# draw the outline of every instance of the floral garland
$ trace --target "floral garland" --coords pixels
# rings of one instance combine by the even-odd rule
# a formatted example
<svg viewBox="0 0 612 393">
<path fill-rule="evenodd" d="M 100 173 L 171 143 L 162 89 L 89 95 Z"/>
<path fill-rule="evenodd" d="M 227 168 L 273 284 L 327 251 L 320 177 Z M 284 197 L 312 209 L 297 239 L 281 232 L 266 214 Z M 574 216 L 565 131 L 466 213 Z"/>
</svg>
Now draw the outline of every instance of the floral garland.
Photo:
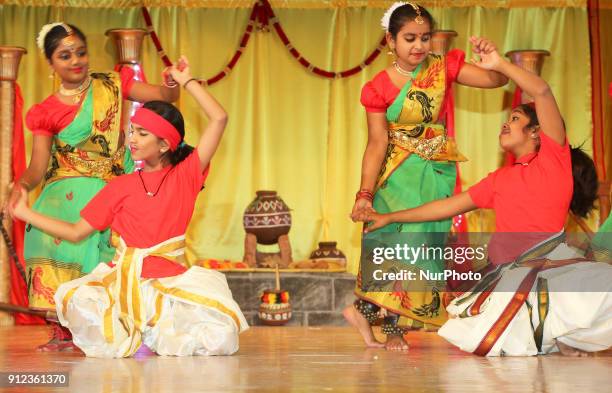
<svg viewBox="0 0 612 393">
<path fill-rule="evenodd" d="M 241 56 L 248 42 L 256 22 L 257 12 L 257 7 L 254 7 L 249 19 L 247 27 L 241 39 L 239 48 L 235 53 L 230 61 L 223 70 L 211 78 L 206 80 L 198 80 L 198 82 L 204 85 L 211 85 L 221 80 L 231 72 Z M 171 61 L 165 52 L 157 35 L 153 27 L 150 15 L 146 7 L 142 6 L 142 11 L 149 34 L 164 65 L 168 67 L 173 65 Z"/>
<path fill-rule="evenodd" d="M 247 26 L 240 42 L 239 47 L 223 70 L 211 78 L 206 80 L 199 80 L 200 84 L 211 85 L 221 80 L 231 72 L 240 58 L 249 41 L 251 35 L 256 25 L 258 30 L 264 31 L 268 31 L 270 23 L 285 47 L 290 53 L 305 69 L 319 76 L 331 79 L 342 78 L 346 78 L 355 75 L 360 72 L 372 63 L 380 54 L 386 45 L 386 40 L 384 36 L 380 41 L 377 47 L 358 65 L 346 70 L 337 72 L 324 70 L 314 65 L 304 58 L 300 53 L 291 43 L 274 13 L 268 0 L 257 0 L 253 7 Z M 160 40 L 153 27 L 151 18 L 147 8 L 144 6 L 141 8 L 147 29 L 155 47 L 161 59 L 165 66 L 171 66 L 172 62 L 164 51 Z"/>
</svg>

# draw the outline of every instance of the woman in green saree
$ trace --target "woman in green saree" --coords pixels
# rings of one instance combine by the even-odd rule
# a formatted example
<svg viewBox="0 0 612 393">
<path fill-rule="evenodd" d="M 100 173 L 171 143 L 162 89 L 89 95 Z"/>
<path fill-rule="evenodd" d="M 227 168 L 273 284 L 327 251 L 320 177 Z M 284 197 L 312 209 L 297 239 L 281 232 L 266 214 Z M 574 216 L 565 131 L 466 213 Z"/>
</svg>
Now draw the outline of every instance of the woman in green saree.
<svg viewBox="0 0 612 393">
<path fill-rule="evenodd" d="M 61 80 L 60 88 L 42 102 L 33 106 L 26 115 L 26 123 L 34 135 L 31 159 L 28 167 L 16 184 L 9 198 L 10 206 L 17 200 L 20 188 L 30 191 L 42 182 L 42 192 L 32 208 L 38 212 L 72 222 L 79 220 L 79 212 L 100 189 L 113 177 L 132 171 L 134 164 L 124 146 L 124 138 L 121 121 L 123 99 L 138 101 L 163 100 L 171 103 L 178 98 L 179 90 L 171 87 L 151 85 L 134 80 L 134 71 L 127 67 L 118 72 L 90 73 L 86 36 L 75 26 L 63 23 L 53 23 L 43 27 L 36 41 L 52 69 Z M 56 239 L 28 225 L 25 236 L 24 258 L 27 266 L 30 307 L 38 309 L 56 309 L 53 297 L 59 285 L 89 273 L 100 263 L 112 260 L 115 251 L 111 244 L 109 231 L 97 232 L 77 244 Z M 38 349 L 49 351 L 72 349 L 70 333 L 55 324 L 51 341 Z"/>
<path fill-rule="evenodd" d="M 377 74 L 362 90 L 361 102 L 366 107 L 368 128 L 368 141 L 362 164 L 361 184 L 351 216 L 354 221 L 359 210 L 372 207 L 379 212 L 389 212 L 414 207 L 453 194 L 456 180 L 456 162 L 467 160 L 458 150 L 453 136 L 448 134 L 445 124 L 447 109 L 452 101 L 449 92 L 453 81 L 468 86 L 486 88 L 500 87 L 507 83 L 507 78 L 497 72 L 484 70 L 464 62 L 465 54 L 459 50 L 451 50 L 444 57 L 430 53 L 434 20 L 425 8 L 411 2 L 394 4 L 383 17 L 382 24 L 386 32 L 388 44 L 396 59 L 391 66 Z M 447 317 L 441 299 L 446 282 L 396 282 L 392 290 L 374 289 L 376 283 L 360 274 L 364 266 L 371 263 L 362 252 L 360 271 L 355 292 L 358 300 L 343 311 L 345 318 L 360 331 L 368 347 L 384 347 L 389 350 L 407 350 L 408 346 L 402 335 L 409 329 L 435 329 L 443 324 Z M 420 239 L 412 245 L 429 244 L 449 232 L 451 223 L 450 219 L 428 223 L 391 224 L 374 233 L 365 234 L 362 240 L 382 244 L 389 243 L 391 234 L 411 232 Z M 421 259 L 415 262 L 414 268 L 434 273 L 443 271 L 444 260 Z M 382 330 L 387 336 L 386 344 L 380 343 L 374 337 L 370 326 L 381 314 L 385 315 Z M 486 39 L 471 37 L 474 54 L 485 53 L 496 48 Z"/>
</svg>

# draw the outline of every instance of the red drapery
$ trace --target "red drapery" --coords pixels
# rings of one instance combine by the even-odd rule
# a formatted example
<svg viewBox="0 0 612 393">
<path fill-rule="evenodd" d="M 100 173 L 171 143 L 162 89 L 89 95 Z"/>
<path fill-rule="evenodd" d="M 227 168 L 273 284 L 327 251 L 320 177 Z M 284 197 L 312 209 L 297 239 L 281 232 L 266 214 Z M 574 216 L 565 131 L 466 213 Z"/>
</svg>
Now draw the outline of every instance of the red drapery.
<svg viewBox="0 0 612 393">
<path fill-rule="evenodd" d="M 19 220 L 14 220 L 12 228 L 12 240 L 19 259 L 10 263 L 10 278 L 11 282 L 10 299 L 11 303 L 26 307 L 29 305 L 27 284 L 19 272 L 16 264 L 20 264 L 25 272 L 25 263 L 23 257 L 24 245 L 25 223 Z M 12 152 L 12 171 L 13 179 L 19 179 L 26 167 L 25 162 L 25 148 L 22 117 L 23 111 L 23 99 L 19 85 L 15 81 L 15 94 L 14 117 Z M 15 324 L 45 324 L 44 320 L 41 318 L 23 314 L 15 314 Z"/>
</svg>

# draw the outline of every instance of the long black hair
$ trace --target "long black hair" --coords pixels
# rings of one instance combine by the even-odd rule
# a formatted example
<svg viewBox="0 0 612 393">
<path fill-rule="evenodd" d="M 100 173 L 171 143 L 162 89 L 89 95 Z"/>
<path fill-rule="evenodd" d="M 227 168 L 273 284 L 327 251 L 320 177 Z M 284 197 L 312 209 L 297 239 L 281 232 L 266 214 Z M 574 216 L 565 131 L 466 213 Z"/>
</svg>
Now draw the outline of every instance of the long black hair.
<svg viewBox="0 0 612 393">
<path fill-rule="evenodd" d="M 414 20 L 418 15 L 415 9 L 409 4 L 404 4 L 394 10 L 390 17 L 388 30 L 394 39 L 396 39 L 397 35 L 405 23 Z M 418 8 L 422 17 L 428 22 L 432 31 L 434 30 L 435 25 L 435 21 L 431 14 L 422 6 L 415 4 Z"/>
<path fill-rule="evenodd" d="M 44 53 L 46 58 L 50 61 L 54 51 L 55 51 L 63 39 L 69 36 L 69 34 L 63 26 L 57 25 L 52 28 L 46 35 L 44 39 Z M 75 26 L 71 24 L 67 24 L 72 30 L 72 34 L 74 34 L 81 39 L 87 47 L 87 42 L 86 37 L 82 31 Z"/>
<path fill-rule="evenodd" d="M 576 215 L 582 217 L 586 217 L 593 208 L 595 200 L 597 199 L 597 193 L 599 185 L 597 174 L 594 162 L 580 147 L 570 147 L 572 166 L 573 181 L 574 189 L 570 206 L 570 210 Z"/>
<path fill-rule="evenodd" d="M 575 147 L 570 146 L 573 181 L 573 193 L 570 205 L 570 210 L 576 215 L 580 217 L 586 217 L 593 208 L 597 198 L 598 184 L 598 178 L 594 162 L 581 148 L 581 146 Z M 526 128 L 539 126 L 539 122 L 535 108 L 535 106 L 528 104 L 522 104 L 517 107 L 529 118 L 529 122 Z"/>
<path fill-rule="evenodd" d="M 172 151 L 169 150 L 162 155 L 162 159 L 167 159 L 171 165 L 176 165 L 188 157 L 194 148 L 184 143 L 185 130 L 183 117 L 179 110 L 173 105 L 169 103 L 161 101 L 149 101 L 144 104 L 143 107 L 152 111 L 161 116 L 173 125 L 179 133 L 182 140 L 176 150 Z"/>
</svg>

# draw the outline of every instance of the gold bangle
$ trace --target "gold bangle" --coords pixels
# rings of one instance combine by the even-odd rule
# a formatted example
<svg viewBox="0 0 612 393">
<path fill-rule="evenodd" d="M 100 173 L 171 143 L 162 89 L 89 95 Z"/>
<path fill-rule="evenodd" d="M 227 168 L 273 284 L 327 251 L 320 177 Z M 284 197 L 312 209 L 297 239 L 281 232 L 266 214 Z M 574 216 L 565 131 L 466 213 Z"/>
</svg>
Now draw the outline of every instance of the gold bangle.
<svg viewBox="0 0 612 393">
<path fill-rule="evenodd" d="M 31 190 L 32 186 L 24 180 L 22 179 L 21 179 L 18 181 L 18 185 L 19 184 L 25 188 L 28 193 Z"/>
</svg>

